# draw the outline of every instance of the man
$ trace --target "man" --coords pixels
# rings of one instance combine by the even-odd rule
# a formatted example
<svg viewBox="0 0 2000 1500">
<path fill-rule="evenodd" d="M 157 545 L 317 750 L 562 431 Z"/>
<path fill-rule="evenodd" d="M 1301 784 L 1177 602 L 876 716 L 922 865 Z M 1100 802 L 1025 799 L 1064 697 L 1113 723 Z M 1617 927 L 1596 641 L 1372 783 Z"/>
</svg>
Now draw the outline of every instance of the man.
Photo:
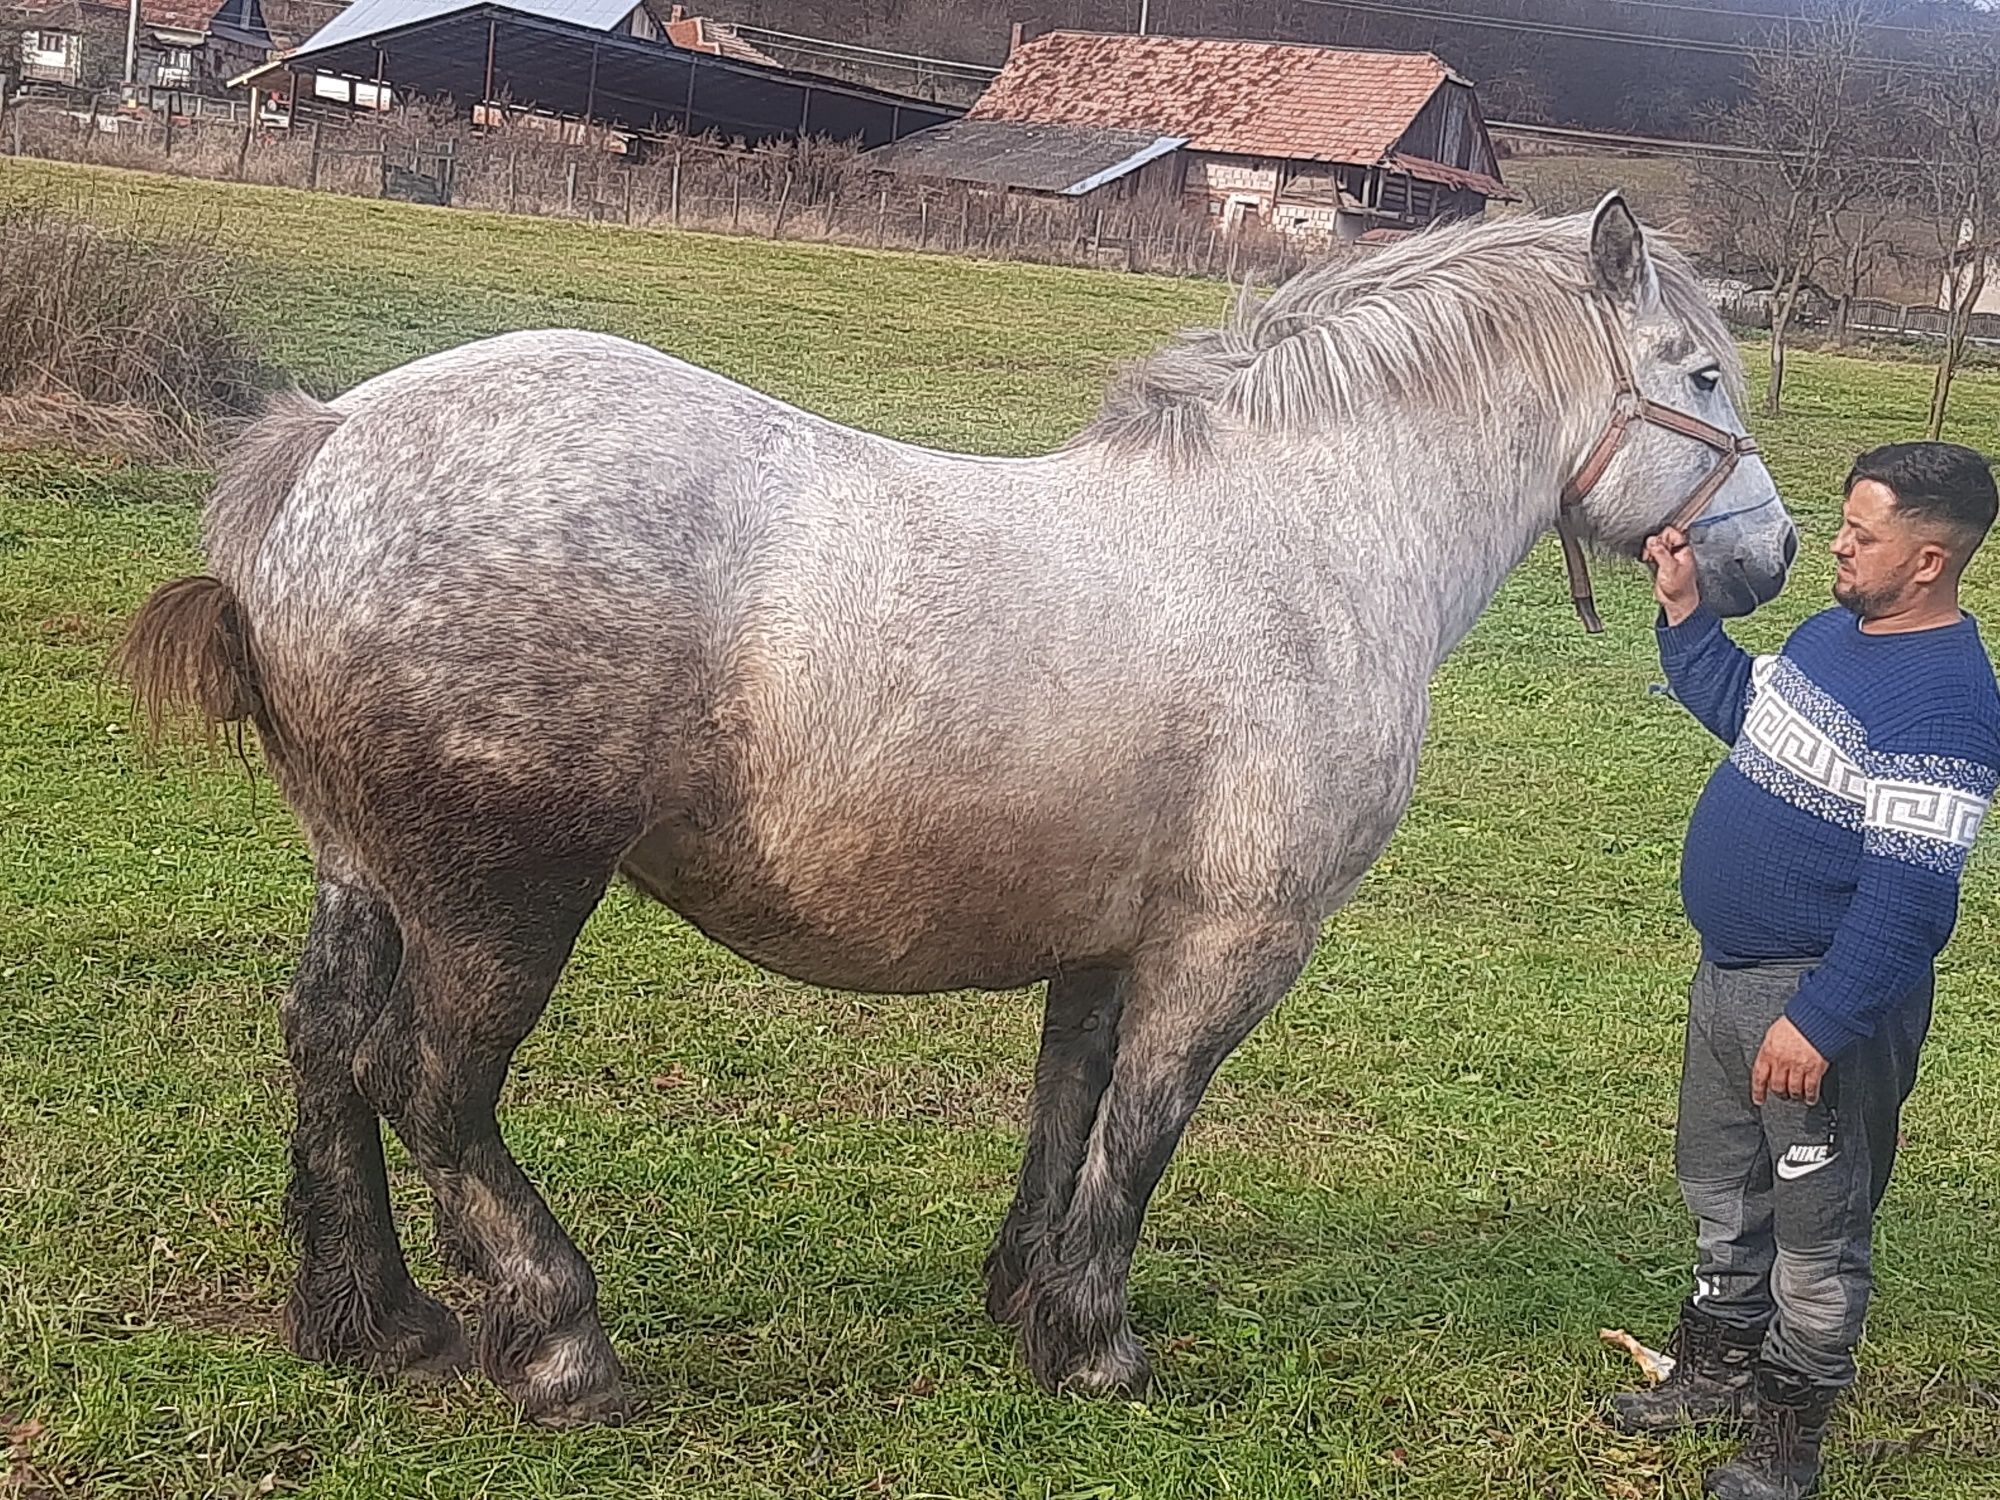
<svg viewBox="0 0 2000 1500">
<path fill-rule="evenodd" d="M 1797 1500 L 1816 1485 L 1823 1433 L 1839 1392 L 1851 1383 L 1871 1284 L 1871 1228 L 1897 1149 L 1899 1116 L 1930 1021 L 1933 963 L 1956 923 L 1959 873 L 2000 776 L 2000 694 L 1975 622 L 1958 607 L 1960 577 L 1996 517 L 1996 487 L 1985 458 L 1963 446 L 1921 442 L 1874 449 L 1854 463 L 1836 541 L 1835 608 L 1806 620 L 1776 657 L 1749 658 L 1702 605 L 1686 537 L 1668 529 L 1647 546 L 1661 609 L 1659 649 L 1674 696 L 1733 750 L 1701 793 L 1681 864 L 1683 901 L 1703 946 L 1690 1000 L 1676 1139 L 1676 1172 L 1699 1242 L 1695 1287 L 1670 1346 L 1678 1364 L 1661 1386 L 1614 1397 L 1614 1420 L 1632 1432 L 1728 1418 L 1748 1425 L 1739 1455 L 1705 1477 L 1705 1490 L 1728 1500 Z"/>
</svg>

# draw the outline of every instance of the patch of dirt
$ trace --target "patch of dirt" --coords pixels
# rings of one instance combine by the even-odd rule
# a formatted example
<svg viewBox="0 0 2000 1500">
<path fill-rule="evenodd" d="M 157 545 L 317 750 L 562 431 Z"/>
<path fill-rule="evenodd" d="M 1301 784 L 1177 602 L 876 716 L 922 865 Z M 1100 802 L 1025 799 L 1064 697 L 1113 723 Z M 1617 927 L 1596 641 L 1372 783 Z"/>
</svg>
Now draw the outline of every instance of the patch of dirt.
<svg viewBox="0 0 2000 1500">
<path fill-rule="evenodd" d="M 6 1442 L 5 1467 L 0 1472 L 0 1500 L 57 1500 L 58 1492 L 37 1469 L 32 1460 L 32 1449 L 44 1433 L 43 1424 L 32 1420 L 18 1419 L 0 1410 L 0 1435 Z"/>
<path fill-rule="evenodd" d="M 171 1284 L 155 1301 L 151 1319 L 196 1332 L 275 1340 L 280 1336 L 279 1308 L 285 1293 L 218 1277 L 211 1280 L 184 1280 Z"/>
<path fill-rule="evenodd" d="M 41 632 L 48 641 L 70 644 L 103 644 L 115 639 L 119 628 L 115 622 L 98 619 L 94 620 L 77 613 L 65 613 L 47 618 L 41 622 Z"/>
</svg>

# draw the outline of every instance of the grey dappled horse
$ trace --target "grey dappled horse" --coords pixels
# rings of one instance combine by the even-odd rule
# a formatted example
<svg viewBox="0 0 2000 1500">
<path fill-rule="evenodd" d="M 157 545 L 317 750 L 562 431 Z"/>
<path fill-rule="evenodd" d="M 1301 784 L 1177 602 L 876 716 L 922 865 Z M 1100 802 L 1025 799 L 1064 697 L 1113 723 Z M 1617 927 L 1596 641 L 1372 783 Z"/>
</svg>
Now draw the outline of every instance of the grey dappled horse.
<svg viewBox="0 0 2000 1500">
<path fill-rule="evenodd" d="M 1680 256 L 1652 248 L 1615 195 L 1588 217 L 1465 224 L 1302 273 L 1224 329 L 1190 334 L 1121 377 L 1096 422 L 1057 453 L 1010 461 L 934 452 L 848 429 L 631 342 L 573 331 L 525 332 L 463 346 L 374 377 L 330 404 L 284 399 L 240 443 L 206 507 L 207 575 L 163 585 L 134 619 L 121 659 L 144 710 L 250 723 L 317 859 L 317 901 L 283 1020 L 298 1101 L 288 1208 L 301 1256 L 284 1326 L 300 1355 L 391 1369 L 456 1369 L 469 1355 L 456 1318 L 408 1275 L 389 1208 L 378 1116 L 397 1130 L 435 1195 L 441 1240 L 486 1288 L 479 1362 L 528 1412 L 548 1422 L 617 1418 L 628 1398 L 598 1317 L 594 1274 L 504 1146 L 494 1114 L 511 1057 L 540 1014 L 585 919 L 618 873 L 748 959 L 813 984 L 887 993 L 1049 984 L 1024 1166 L 985 1268 L 986 1300 L 1044 1386 L 1140 1391 L 1149 1365 L 1126 1320 L 1126 1275 L 1148 1200 L 1213 1072 L 1299 974 L 1322 926 L 1385 846 L 1412 792 L 1433 671 L 1559 513 L 1599 551 L 1632 557 L 1737 437 L 1735 349 Z M 1729 471 L 1695 545 L 1707 598 L 1740 614 L 1778 591 L 1797 540 L 1764 466 L 1752 456 Z M 1694 427 L 1612 421 L 1642 395 Z"/>
</svg>

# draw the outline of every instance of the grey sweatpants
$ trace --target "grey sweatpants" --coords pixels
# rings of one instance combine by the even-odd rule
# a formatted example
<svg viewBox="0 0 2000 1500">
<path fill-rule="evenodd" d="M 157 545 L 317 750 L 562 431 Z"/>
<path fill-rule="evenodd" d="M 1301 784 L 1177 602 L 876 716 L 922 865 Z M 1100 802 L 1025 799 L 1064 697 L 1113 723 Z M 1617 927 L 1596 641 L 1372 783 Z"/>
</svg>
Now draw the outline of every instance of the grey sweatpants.
<svg viewBox="0 0 2000 1500">
<path fill-rule="evenodd" d="M 1871 1287 L 1873 1217 L 1893 1169 L 1902 1104 L 1915 1082 L 1918 1054 L 1931 1022 L 1931 985 L 1898 1004 L 1869 1039 L 1844 1052 L 1829 1068 L 1816 1106 L 1769 1094 L 1761 1111 L 1751 1103 L 1751 1073 L 1766 1031 L 1784 1011 L 1811 962 L 1724 969 L 1703 962 L 1692 984 L 1676 1138 L 1676 1175 L 1697 1229 L 1696 1306 L 1736 1328 L 1766 1328 L 1762 1358 L 1818 1386 L 1850 1385 Z"/>
</svg>

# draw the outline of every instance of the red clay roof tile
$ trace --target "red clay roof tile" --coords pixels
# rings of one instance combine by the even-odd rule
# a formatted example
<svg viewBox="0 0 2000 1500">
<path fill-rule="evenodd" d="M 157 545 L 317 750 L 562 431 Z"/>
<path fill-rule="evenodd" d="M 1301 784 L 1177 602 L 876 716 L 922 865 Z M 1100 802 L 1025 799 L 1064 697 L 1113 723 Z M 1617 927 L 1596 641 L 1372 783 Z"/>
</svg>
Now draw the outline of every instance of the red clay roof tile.
<svg viewBox="0 0 2000 1500">
<path fill-rule="evenodd" d="M 140 0 L 140 15 L 142 22 L 149 26 L 192 32 L 205 32 L 220 6 L 221 0 Z"/>
<path fill-rule="evenodd" d="M 1145 129 L 1188 137 L 1194 150 L 1305 160 L 1373 164 L 1386 156 L 1439 87 L 1456 76 L 1432 54 L 1366 52 L 1297 44 L 1057 31 L 1036 38 L 1017 49 L 971 111 L 969 117 Z"/>
<path fill-rule="evenodd" d="M 74 28 L 82 25 L 84 13 L 104 20 L 114 16 L 121 22 L 127 14 L 127 6 L 119 0 L 21 0 L 14 5 L 0 5 L 0 15 L 41 22 L 44 26 Z M 195 33 L 206 32 L 222 0 L 140 0 L 140 19 L 144 26 Z"/>
</svg>

